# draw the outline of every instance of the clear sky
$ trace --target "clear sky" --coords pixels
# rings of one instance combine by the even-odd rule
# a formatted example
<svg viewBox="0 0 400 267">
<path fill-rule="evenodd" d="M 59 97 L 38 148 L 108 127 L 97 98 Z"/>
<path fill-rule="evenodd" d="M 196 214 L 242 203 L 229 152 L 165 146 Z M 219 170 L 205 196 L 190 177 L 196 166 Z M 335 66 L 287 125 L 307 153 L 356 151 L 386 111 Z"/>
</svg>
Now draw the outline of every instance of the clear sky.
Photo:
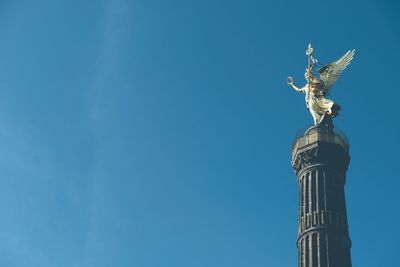
<svg viewBox="0 0 400 267">
<path fill-rule="evenodd" d="M 352 48 L 358 49 L 355 58 L 331 92 L 331 97 L 343 107 L 335 123 L 351 140 L 351 160 L 346 187 L 353 266 L 397 266 L 400 234 L 399 158 L 400 144 L 399 101 L 400 97 L 399 76 L 400 49 L 399 6 L 395 1 L 368 1 L 188 0 L 30 1 L 1 1 L 0 5 L 0 265 L 10 267 L 115 267 L 234 267 L 297 266 L 297 249 L 295 243 L 297 235 L 298 190 L 295 176 L 290 164 L 291 144 L 297 130 L 312 124 L 312 118 L 305 108 L 304 96 L 286 86 L 286 77 L 291 74 L 301 86 L 307 60 L 304 52 L 309 41 L 313 43 L 316 57 L 323 63 L 333 61 Z"/>
</svg>

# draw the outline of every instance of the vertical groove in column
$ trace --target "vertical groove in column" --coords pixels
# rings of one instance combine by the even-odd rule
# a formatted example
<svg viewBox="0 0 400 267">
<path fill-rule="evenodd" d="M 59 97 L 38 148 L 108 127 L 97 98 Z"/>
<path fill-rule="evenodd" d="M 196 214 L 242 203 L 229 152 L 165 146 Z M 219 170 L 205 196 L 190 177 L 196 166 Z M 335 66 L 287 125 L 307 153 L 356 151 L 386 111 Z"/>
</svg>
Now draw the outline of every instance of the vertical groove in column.
<svg viewBox="0 0 400 267">
<path fill-rule="evenodd" d="M 319 221 L 319 225 L 323 224 L 322 216 L 323 216 L 324 199 L 324 195 L 323 178 L 323 170 L 318 170 L 317 179 L 318 193 L 317 191 L 318 199 L 318 211 L 319 215 L 318 217 Z"/>
<path fill-rule="evenodd" d="M 311 171 L 308 176 L 308 189 L 307 187 L 308 193 L 308 213 L 310 216 L 308 217 L 311 217 L 312 211 L 312 175 L 313 171 Z"/>
<path fill-rule="evenodd" d="M 301 245 L 298 245 L 298 267 L 302 267 L 301 262 L 302 258 L 301 260 Z"/>
<path fill-rule="evenodd" d="M 303 198 L 305 198 L 304 193 L 304 185 L 305 181 L 304 183 L 305 174 L 302 175 L 301 184 L 301 208 L 300 206 L 301 212 L 301 217 L 305 216 L 304 215 L 304 203 L 305 199 Z"/>
<path fill-rule="evenodd" d="M 342 225 L 345 229 L 347 226 L 347 213 L 346 206 L 345 191 L 343 186 L 341 189 L 341 201 L 342 199 L 341 206 L 341 214 L 343 219 L 342 220 Z"/>
<path fill-rule="evenodd" d="M 321 267 L 321 248 L 320 244 L 321 244 L 320 236 L 320 232 L 318 232 L 317 235 L 317 264 L 318 262 L 317 266 L 320 267 Z"/>
<path fill-rule="evenodd" d="M 312 248 L 313 260 L 313 265 L 314 267 L 318 267 L 318 259 L 317 238 L 317 233 L 314 233 L 312 236 L 313 244 Z"/>
<path fill-rule="evenodd" d="M 319 244 L 320 246 L 320 262 L 323 267 L 327 266 L 327 259 L 326 242 L 326 237 L 325 232 L 321 232 L 320 236 L 320 240 Z"/>
<path fill-rule="evenodd" d="M 302 216 L 304 221 L 305 216 L 306 204 L 306 195 L 305 197 L 306 192 L 305 188 L 306 184 L 306 174 L 303 174 L 302 185 Z"/>
<path fill-rule="evenodd" d="M 302 241 L 302 266 L 306 267 L 306 258 L 305 256 L 306 252 L 305 250 L 306 242 L 305 238 L 303 238 Z"/>
<path fill-rule="evenodd" d="M 304 256 L 305 260 L 305 266 L 308 267 L 309 265 L 309 256 L 308 258 L 309 252 L 309 240 L 307 234 L 305 237 L 305 258 Z"/>
<path fill-rule="evenodd" d="M 301 230 L 301 213 L 302 201 L 303 203 L 302 199 L 302 195 L 301 188 L 302 190 L 301 186 L 303 182 L 303 180 L 304 179 L 300 178 L 299 183 L 299 191 L 300 189 L 299 194 L 299 220 L 298 231 L 300 234 Z"/>
<path fill-rule="evenodd" d="M 305 225 L 305 229 L 307 229 L 307 220 L 308 204 L 308 178 L 309 174 L 307 171 L 307 173 L 304 180 L 304 217 Z"/>
<path fill-rule="evenodd" d="M 329 243 L 330 239 L 329 241 L 328 233 L 325 233 L 326 251 L 326 262 L 327 262 L 326 266 L 328 267 L 330 266 L 330 262 L 331 254 L 329 250 Z"/>
<path fill-rule="evenodd" d="M 307 236 L 307 237 L 309 240 L 309 245 L 308 243 L 309 247 L 308 249 L 309 251 L 308 255 L 309 259 L 309 265 L 307 266 L 311 266 L 309 267 L 313 266 L 313 256 L 312 243 L 313 239 L 312 241 L 312 235 L 313 234 Z M 310 178 L 311 180 L 311 177 Z"/>
<path fill-rule="evenodd" d="M 316 205 L 316 209 L 318 215 L 319 212 L 319 176 L 318 178 L 319 174 L 319 172 L 320 171 L 316 170 L 315 177 L 315 189 L 316 199 L 315 201 Z"/>
<path fill-rule="evenodd" d="M 313 227 L 316 223 L 316 217 L 315 219 L 316 213 L 317 192 L 316 189 L 316 176 L 317 170 L 313 170 L 311 174 L 311 187 L 312 185 L 311 192 L 311 224 Z"/>
<path fill-rule="evenodd" d="M 326 176 L 326 171 L 324 171 L 323 174 L 323 183 L 324 199 L 324 209 L 326 213 L 327 211 L 327 190 L 326 183 L 327 185 Z"/>
</svg>

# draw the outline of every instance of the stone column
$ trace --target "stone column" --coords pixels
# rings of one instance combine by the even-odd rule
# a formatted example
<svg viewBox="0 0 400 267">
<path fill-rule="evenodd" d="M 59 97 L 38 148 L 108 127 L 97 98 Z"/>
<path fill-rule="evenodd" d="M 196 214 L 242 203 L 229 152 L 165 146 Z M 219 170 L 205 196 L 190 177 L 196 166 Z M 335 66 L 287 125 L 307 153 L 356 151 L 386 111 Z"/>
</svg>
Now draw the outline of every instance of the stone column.
<svg viewBox="0 0 400 267">
<path fill-rule="evenodd" d="M 296 173 L 299 187 L 299 217 L 297 245 L 299 254 L 298 259 L 298 267 L 351 267 L 350 251 L 351 243 L 349 236 L 344 188 L 346 179 L 346 173 L 349 162 L 348 143 L 344 135 L 335 132 L 332 126 L 312 126 L 306 133 L 295 140 L 292 152 L 292 165 Z"/>
</svg>

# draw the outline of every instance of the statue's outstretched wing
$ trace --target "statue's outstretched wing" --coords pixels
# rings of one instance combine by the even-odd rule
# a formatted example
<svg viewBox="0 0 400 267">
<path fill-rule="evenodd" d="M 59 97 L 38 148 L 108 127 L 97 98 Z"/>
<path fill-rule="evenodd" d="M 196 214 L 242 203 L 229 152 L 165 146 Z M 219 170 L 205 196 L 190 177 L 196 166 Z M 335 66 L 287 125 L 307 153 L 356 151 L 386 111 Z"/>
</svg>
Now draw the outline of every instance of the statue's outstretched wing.
<svg viewBox="0 0 400 267">
<path fill-rule="evenodd" d="M 350 63 L 355 53 L 355 49 L 347 51 L 340 59 L 339 59 L 335 61 L 320 68 L 318 71 L 320 74 L 320 78 L 324 83 L 323 91 L 328 92 L 333 85 L 338 79 L 340 74 Z"/>
</svg>

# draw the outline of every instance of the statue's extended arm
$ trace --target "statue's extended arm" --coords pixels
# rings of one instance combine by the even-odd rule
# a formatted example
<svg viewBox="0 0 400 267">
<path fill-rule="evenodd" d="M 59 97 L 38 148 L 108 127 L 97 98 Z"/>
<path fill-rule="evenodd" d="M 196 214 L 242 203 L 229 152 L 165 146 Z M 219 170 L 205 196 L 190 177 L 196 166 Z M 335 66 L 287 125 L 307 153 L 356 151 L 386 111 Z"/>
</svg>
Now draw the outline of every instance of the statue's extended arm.
<svg viewBox="0 0 400 267">
<path fill-rule="evenodd" d="M 297 87 L 294 83 L 294 82 L 293 78 L 289 76 L 288 79 L 287 84 L 288 82 L 288 85 L 292 87 L 295 90 L 299 92 L 304 93 L 305 91 L 304 87 L 302 88 Z"/>
</svg>

